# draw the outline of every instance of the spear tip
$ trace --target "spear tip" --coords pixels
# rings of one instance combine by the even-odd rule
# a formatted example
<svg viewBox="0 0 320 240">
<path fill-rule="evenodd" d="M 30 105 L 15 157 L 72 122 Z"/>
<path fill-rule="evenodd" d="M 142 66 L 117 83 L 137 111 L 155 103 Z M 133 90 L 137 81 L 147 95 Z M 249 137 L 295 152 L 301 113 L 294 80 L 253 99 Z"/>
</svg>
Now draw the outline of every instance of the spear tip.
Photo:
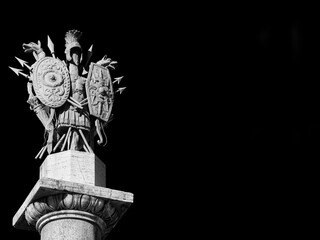
<svg viewBox="0 0 320 240">
<path fill-rule="evenodd" d="M 50 51 L 53 55 L 54 51 L 54 45 L 49 36 L 48 34 L 47 39 L 47 45 L 50 50 Z"/>
</svg>

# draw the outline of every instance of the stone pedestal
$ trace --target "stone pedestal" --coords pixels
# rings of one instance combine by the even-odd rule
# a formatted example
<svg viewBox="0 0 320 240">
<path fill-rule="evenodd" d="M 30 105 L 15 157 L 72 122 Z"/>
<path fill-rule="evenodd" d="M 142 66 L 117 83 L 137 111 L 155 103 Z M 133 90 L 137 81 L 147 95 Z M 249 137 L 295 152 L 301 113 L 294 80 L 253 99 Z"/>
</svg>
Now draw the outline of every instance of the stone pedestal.
<svg viewBox="0 0 320 240">
<path fill-rule="evenodd" d="M 83 152 L 69 151 L 49 155 L 40 168 L 40 178 L 23 203 L 13 218 L 13 226 L 19 229 L 38 231 L 41 236 L 41 240 L 71 240 L 75 239 L 80 240 L 100 240 L 105 239 L 133 202 L 133 194 L 126 192 L 105 188 L 105 175 L 101 170 L 104 164 L 92 154 Z M 89 164 L 84 164 L 87 158 Z"/>
<path fill-rule="evenodd" d="M 95 154 L 86 152 L 82 152 L 71 150 L 61 152 L 54 154 L 48 155 L 40 167 L 40 178 L 49 178 L 68 181 L 96 186 L 106 187 L 106 169 L 105 165 Z"/>
</svg>

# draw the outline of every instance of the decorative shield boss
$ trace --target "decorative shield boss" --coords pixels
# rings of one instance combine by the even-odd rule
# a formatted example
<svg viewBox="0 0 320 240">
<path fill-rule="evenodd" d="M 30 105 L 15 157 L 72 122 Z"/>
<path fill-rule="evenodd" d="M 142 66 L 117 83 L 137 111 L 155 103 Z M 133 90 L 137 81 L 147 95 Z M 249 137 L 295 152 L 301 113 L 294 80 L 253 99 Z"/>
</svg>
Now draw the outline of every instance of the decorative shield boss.
<svg viewBox="0 0 320 240">
<path fill-rule="evenodd" d="M 109 71 L 108 69 L 99 65 L 95 63 L 91 63 L 90 66 L 89 71 L 86 82 L 86 92 L 87 96 L 90 115 L 92 115 L 102 120 L 107 122 L 110 116 L 113 104 L 114 98 L 114 94 L 113 87 Z"/>
<path fill-rule="evenodd" d="M 64 104 L 68 97 L 70 92 L 70 78 L 68 70 L 65 64 L 61 60 L 51 57 L 44 57 L 35 63 L 34 70 L 32 75 L 33 87 L 36 95 L 44 105 L 54 108 L 60 107 Z"/>
</svg>

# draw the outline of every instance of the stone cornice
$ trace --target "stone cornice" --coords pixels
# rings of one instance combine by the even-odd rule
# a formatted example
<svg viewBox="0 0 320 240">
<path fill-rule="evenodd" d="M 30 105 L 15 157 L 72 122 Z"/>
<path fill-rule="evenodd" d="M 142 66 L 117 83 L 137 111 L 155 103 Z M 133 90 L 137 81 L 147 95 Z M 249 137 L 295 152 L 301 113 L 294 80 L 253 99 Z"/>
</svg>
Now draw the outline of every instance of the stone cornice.
<svg viewBox="0 0 320 240">
<path fill-rule="evenodd" d="M 21 206 L 12 219 L 12 223 L 15 228 L 28 230 L 32 231 L 36 231 L 35 226 L 29 223 L 37 221 L 39 217 L 47 212 L 58 211 L 63 210 L 63 208 L 72 207 L 72 205 L 68 205 L 66 194 L 72 194 L 72 199 L 73 205 L 79 208 L 86 208 L 85 202 L 86 196 L 80 199 L 80 205 L 75 194 L 92 196 L 91 197 L 87 207 L 90 208 L 89 205 L 96 198 L 104 200 L 104 206 L 101 212 L 105 211 L 108 207 L 116 209 L 116 215 L 113 216 L 113 219 L 120 219 L 133 202 L 133 193 L 121 191 L 108 188 L 100 187 L 60 180 L 47 178 L 40 178 L 37 182 Z M 62 203 L 58 196 L 60 194 L 66 198 Z M 26 221 L 26 210 L 29 207 L 27 214 L 30 222 Z M 101 214 L 97 206 L 95 211 L 97 214 Z M 55 201 L 59 202 L 58 206 L 53 202 Z M 108 219 L 103 219 L 108 223 Z M 53 198 L 49 196 L 55 196 L 54 200 Z M 97 203 L 93 205 L 97 205 Z"/>
</svg>

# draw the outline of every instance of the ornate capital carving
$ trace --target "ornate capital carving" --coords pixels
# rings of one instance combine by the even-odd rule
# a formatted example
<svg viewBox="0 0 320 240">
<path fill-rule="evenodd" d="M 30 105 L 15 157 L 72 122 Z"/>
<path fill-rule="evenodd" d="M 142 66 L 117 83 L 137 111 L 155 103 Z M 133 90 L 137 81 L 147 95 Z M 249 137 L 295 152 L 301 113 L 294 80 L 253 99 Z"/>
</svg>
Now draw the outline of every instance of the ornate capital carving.
<svg viewBox="0 0 320 240">
<path fill-rule="evenodd" d="M 25 213 L 25 217 L 29 225 L 35 226 L 37 222 L 40 218 L 46 214 L 57 211 L 70 210 L 75 210 L 87 212 L 95 215 L 99 217 L 106 223 L 106 227 L 111 230 L 118 221 L 121 216 L 120 213 L 124 211 L 127 206 L 125 205 L 121 205 L 117 206 L 116 203 L 111 201 L 84 194 L 66 193 L 62 193 L 60 194 L 52 195 L 41 198 L 37 200 L 30 204 L 26 209 Z"/>
</svg>

